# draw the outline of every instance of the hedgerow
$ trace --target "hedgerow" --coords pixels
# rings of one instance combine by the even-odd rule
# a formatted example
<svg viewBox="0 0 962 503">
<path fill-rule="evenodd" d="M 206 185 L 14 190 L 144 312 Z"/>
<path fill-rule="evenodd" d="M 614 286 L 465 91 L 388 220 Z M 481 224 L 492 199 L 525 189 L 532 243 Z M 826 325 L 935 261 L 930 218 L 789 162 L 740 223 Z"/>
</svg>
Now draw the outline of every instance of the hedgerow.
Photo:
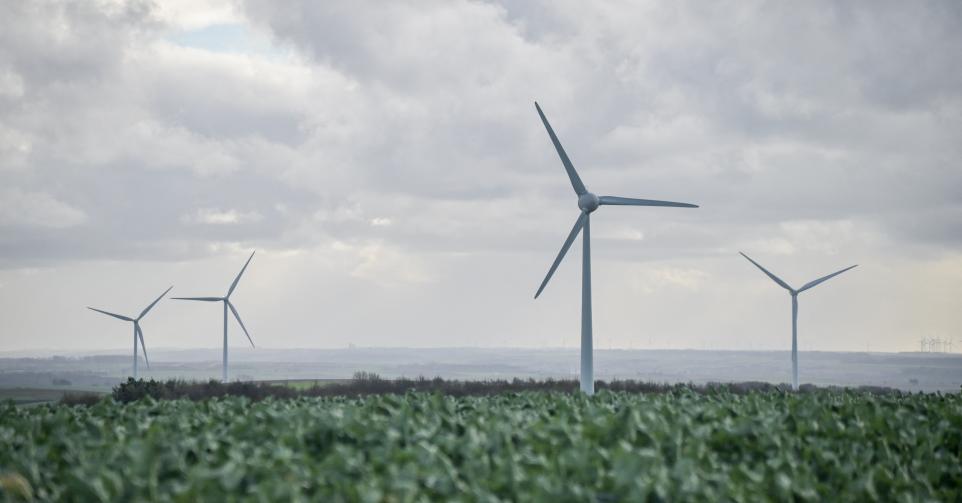
<svg viewBox="0 0 962 503">
<path fill-rule="evenodd" d="M 357 372 L 353 379 L 342 382 L 326 383 L 305 388 L 294 388 L 274 383 L 237 381 L 224 383 L 215 380 L 203 381 L 168 380 L 164 381 L 130 379 L 114 388 L 112 396 L 117 401 L 126 403 L 146 397 L 157 399 L 185 399 L 198 400 L 229 396 L 242 396 L 256 401 L 267 398 L 326 397 L 355 397 L 378 394 L 403 394 L 413 391 L 436 393 L 452 396 L 477 396 L 528 391 L 546 391 L 572 393 L 578 392 L 579 384 L 577 380 L 555 379 L 470 380 L 466 381 L 419 377 L 414 379 L 407 378 L 385 379 L 373 373 Z M 622 391 L 632 393 L 663 393 L 686 390 L 701 393 L 728 392 L 742 394 L 753 392 L 775 392 L 787 390 L 787 385 L 778 385 L 761 382 L 711 383 L 700 385 L 689 383 L 670 384 L 630 380 L 596 381 L 596 390 Z M 872 387 L 859 390 L 874 393 L 899 393 L 891 388 Z M 821 389 L 842 389 L 838 388 L 820 388 L 805 384 L 800 392 L 811 392 Z"/>
</svg>

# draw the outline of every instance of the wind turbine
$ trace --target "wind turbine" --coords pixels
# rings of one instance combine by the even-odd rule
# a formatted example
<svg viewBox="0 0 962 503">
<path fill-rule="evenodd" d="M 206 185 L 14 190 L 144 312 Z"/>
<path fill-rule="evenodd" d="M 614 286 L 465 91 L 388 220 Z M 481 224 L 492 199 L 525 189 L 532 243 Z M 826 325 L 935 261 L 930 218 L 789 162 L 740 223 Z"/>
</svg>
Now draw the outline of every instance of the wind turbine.
<svg viewBox="0 0 962 503">
<path fill-rule="evenodd" d="M 134 329 L 133 360 L 132 372 L 134 380 L 138 378 L 138 351 L 137 342 L 139 337 L 142 350 L 143 348 L 145 362 L 149 369 L 149 361 L 144 343 L 143 332 L 140 326 L 139 321 L 173 288 L 171 286 L 149 305 L 135 318 L 117 314 L 94 308 L 88 306 L 88 309 L 119 319 L 125 321 L 133 322 Z"/>
<path fill-rule="evenodd" d="M 800 289 L 795 289 L 766 269 L 742 252 L 738 252 L 745 258 L 757 267 L 780 286 L 789 291 L 792 298 L 792 389 L 797 391 L 799 386 L 798 381 L 797 337 L 797 320 L 798 308 L 797 295 L 817 285 L 849 270 L 857 266 L 856 264 L 804 284 Z"/>
<path fill-rule="evenodd" d="M 228 308 L 232 312 L 235 318 L 244 332 L 253 348 L 254 344 L 235 307 L 230 301 L 230 297 L 237 285 L 240 279 L 254 255 L 253 251 L 249 258 L 230 286 L 225 296 L 221 297 L 178 297 L 172 298 L 178 300 L 185 300 L 211 302 L 223 302 L 223 320 L 224 324 L 223 339 L 223 365 L 222 378 L 223 382 L 228 382 Z"/>
<path fill-rule="evenodd" d="M 581 356 L 580 389 L 585 393 L 590 395 L 594 393 L 593 367 L 593 357 L 590 255 L 590 214 L 601 205 L 656 206 L 698 208 L 693 204 L 655 200 L 637 199 L 612 196 L 598 196 L 588 191 L 584 185 L 537 102 L 535 102 L 536 109 L 563 164 L 578 199 L 580 214 L 566 240 L 534 297 L 537 299 L 544 289 L 569 248 L 579 233 L 583 230 L 582 287 Z"/>
</svg>

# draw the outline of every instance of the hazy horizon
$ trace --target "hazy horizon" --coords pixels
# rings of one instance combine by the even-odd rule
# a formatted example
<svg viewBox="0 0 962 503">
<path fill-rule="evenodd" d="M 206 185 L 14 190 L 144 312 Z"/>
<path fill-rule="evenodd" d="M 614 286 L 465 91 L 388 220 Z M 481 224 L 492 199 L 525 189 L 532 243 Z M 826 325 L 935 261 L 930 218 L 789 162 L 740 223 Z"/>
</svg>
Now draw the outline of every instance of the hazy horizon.
<svg viewBox="0 0 962 503">
<path fill-rule="evenodd" d="M 333 351 L 368 350 L 476 350 L 507 351 L 512 350 L 539 351 L 580 350 L 579 346 L 376 346 L 308 347 L 259 347 L 255 349 L 264 352 Z M 122 356 L 129 358 L 133 348 L 104 347 L 100 348 L 70 350 L 41 348 L 0 351 L 0 358 L 31 358 L 42 359 L 55 357 Z M 667 351 L 679 352 L 686 351 L 709 352 L 762 352 L 769 353 L 776 352 L 790 354 L 790 348 L 771 348 L 741 349 L 694 347 L 596 347 L 595 351 Z M 954 345 L 952 351 L 919 351 L 919 349 L 902 351 L 879 351 L 868 349 L 844 351 L 800 350 L 799 354 L 814 353 L 862 354 L 907 354 L 918 353 L 922 354 L 962 356 Z M 220 361 L 222 346 L 196 347 L 162 347 L 150 348 L 148 354 L 153 360 L 153 353 L 163 354 L 179 352 L 210 352 L 212 356 L 211 361 Z M 239 350 L 244 352 L 236 354 L 244 358 L 255 354 L 246 351 L 255 351 L 240 345 L 229 345 L 231 351 Z M 235 354 L 231 352 L 232 360 Z"/>
<path fill-rule="evenodd" d="M 505 379 L 578 379 L 579 348 L 338 348 L 334 349 L 265 349 L 231 351 L 231 379 L 252 381 L 350 379 L 358 372 L 372 372 L 386 378 L 419 377 L 470 380 Z M 753 351 L 678 349 L 609 349 L 595 348 L 596 378 L 604 381 L 628 379 L 662 383 L 754 382 L 787 383 L 791 376 L 790 351 Z M 962 354 L 833 352 L 801 352 L 800 382 L 823 386 L 881 386 L 913 391 L 958 392 L 962 377 Z M 64 354 L 54 358 L 11 357 L 0 353 L 0 389 L 85 389 L 93 391 L 107 391 L 130 376 L 131 366 L 130 354 L 121 350 L 104 354 Z M 220 348 L 201 349 L 154 350 L 150 367 L 140 366 L 140 378 L 194 380 L 219 379 L 221 373 Z"/>
</svg>

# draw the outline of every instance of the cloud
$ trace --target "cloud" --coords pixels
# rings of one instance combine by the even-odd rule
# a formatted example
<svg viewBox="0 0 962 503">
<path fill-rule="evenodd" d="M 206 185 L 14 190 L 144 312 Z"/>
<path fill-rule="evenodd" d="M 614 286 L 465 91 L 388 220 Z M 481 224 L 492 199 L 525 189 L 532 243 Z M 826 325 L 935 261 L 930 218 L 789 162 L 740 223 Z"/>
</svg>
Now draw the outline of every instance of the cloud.
<svg viewBox="0 0 962 503">
<path fill-rule="evenodd" d="M 284 9 L 251 0 L 234 8 L 218 2 L 194 11 L 171 4 L 154 9 L 138 4 L 8 7 L 9 19 L 25 34 L 4 48 L 5 109 L 0 124 L 1 164 L 18 190 L 42 192 L 54 177 L 78 189 L 72 204 L 111 231 L 125 228 L 125 217 L 152 223 L 140 239 L 189 241 L 191 249 L 243 237 L 239 234 L 193 234 L 182 226 L 198 208 L 232 208 L 231 189 L 252 200 L 245 210 L 262 216 L 253 238 L 286 248 L 312 246 L 323 239 L 384 239 L 408 249 L 531 248 L 556 239 L 549 229 L 570 227 L 571 198 L 559 164 L 530 104 L 538 97 L 589 187 L 602 193 L 694 201 L 703 205 L 697 217 L 677 213 L 661 223 L 638 211 L 605 211 L 613 229 L 597 235 L 619 241 L 679 233 L 678 220 L 697 238 L 669 243 L 683 253 L 729 249 L 731 238 L 790 221 L 851 221 L 855 231 L 914 238 L 933 248 L 954 245 L 953 220 L 962 174 L 943 161 L 960 153 L 948 126 L 959 121 L 959 97 L 943 82 L 959 78 L 955 70 L 923 64 L 916 86 L 927 91 L 903 96 L 897 105 L 878 98 L 890 72 L 863 72 L 865 61 L 891 66 L 869 34 L 885 31 L 902 16 L 919 25 L 932 24 L 934 36 L 899 37 L 908 46 L 892 55 L 900 64 L 923 49 L 933 59 L 947 56 L 945 37 L 956 37 L 934 10 L 892 8 L 878 14 L 819 5 L 796 15 L 771 5 L 708 13 L 696 5 L 564 9 L 468 2 L 398 3 L 386 8 L 351 4 L 294 2 Z M 264 51 L 227 53 L 171 43 L 169 33 L 228 25 L 270 40 L 288 57 L 276 58 Z M 41 44 L 37 34 L 53 30 L 41 17 L 62 19 L 58 45 Z M 129 253 L 130 248 L 101 238 L 101 255 Z M 152 185 L 134 204 L 129 186 Z M 843 25 L 855 18 L 860 34 L 846 34 Z M 814 35 L 818 26 L 828 27 L 827 43 Z M 392 214 L 390 226 L 373 222 Z M 879 205 L 877 201 L 898 199 L 899 205 Z M 930 217 L 910 225 L 922 211 Z"/>
<path fill-rule="evenodd" d="M 196 224 L 221 225 L 230 225 L 261 221 L 263 218 L 257 211 L 241 212 L 233 209 L 225 210 L 221 210 L 210 208 L 199 208 L 193 213 L 182 216 L 182 220 L 187 223 Z"/>
<path fill-rule="evenodd" d="M 22 97 L 24 93 L 24 87 L 23 80 L 20 75 L 13 72 L 9 69 L 0 69 L 0 96 L 6 99 L 16 99 Z"/>
<path fill-rule="evenodd" d="M 39 192 L 24 192 L 17 189 L 0 189 L 0 227 L 33 227 L 59 229 L 77 226 L 87 222 L 87 216 L 81 211 L 45 193 Z"/>
<path fill-rule="evenodd" d="M 200 29 L 214 25 L 219 25 L 237 22 L 243 20 L 235 7 L 235 2 L 231 0 L 165 0 L 156 4 L 153 15 L 168 26 L 180 29 Z"/>
<path fill-rule="evenodd" d="M 340 242 L 335 242 L 331 248 L 335 251 L 348 254 L 354 257 L 350 275 L 384 285 L 392 285 L 408 283 L 429 283 L 433 281 L 432 274 L 424 264 L 418 259 L 405 254 L 382 243 L 370 243 L 359 246 Z"/>
<path fill-rule="evenodd" d="M 631 284 L 633 289 L 638 289 L 649 295 L 664 291 L 664 289 L 679 289 L 691 291 L 698 291 L 711 276 L 703 270 L 691 268 L 665 267 L 656 267 L 654 268 L 641 268 L 631 276 Z"/>
</svg>

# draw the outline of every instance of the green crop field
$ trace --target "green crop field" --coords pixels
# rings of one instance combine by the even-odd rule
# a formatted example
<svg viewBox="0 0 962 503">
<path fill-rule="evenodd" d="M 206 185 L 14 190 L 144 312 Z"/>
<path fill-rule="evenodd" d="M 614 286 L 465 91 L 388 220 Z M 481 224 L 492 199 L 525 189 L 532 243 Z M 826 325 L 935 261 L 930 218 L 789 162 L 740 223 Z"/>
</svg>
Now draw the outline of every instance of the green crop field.
<svg viewBox="0 0 962 503">
<path fill-rule="evenodd" d="M 648 395 L 602 392 L 593 397 L 556 393 L 531 392 L 462 398 L 420 393 L 352 399 L 306 398 L 252 402 L 241 397 L 192 402 L 142 400 L 123 405 L 107 400 L 91 407 L 0 405 L 0 499 L 32 498 L 57 501 L 570 501 L 757 501 L 761 500 L 858 501 L 959 501 L 962 496 L 962 403 L 959 395 L 874 395 L 852 392 L 705 394 L 683 391 Z"/>
</svg>

